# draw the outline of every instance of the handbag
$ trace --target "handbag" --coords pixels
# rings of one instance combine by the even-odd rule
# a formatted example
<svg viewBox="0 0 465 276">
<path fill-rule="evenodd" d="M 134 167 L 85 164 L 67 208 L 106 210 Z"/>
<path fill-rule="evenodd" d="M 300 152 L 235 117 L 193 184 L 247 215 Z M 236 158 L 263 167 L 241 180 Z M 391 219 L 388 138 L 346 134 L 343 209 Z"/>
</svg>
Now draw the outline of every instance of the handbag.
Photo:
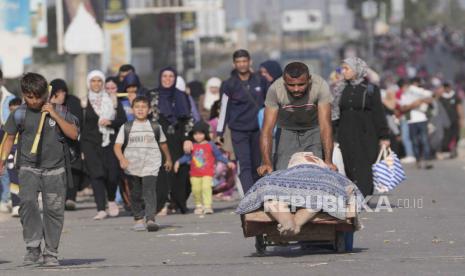
<svg viewBox="0 0 465 276">
<path fill-rule="evenodd" d="M 402 181 L 406 180 L 405 172 L 401 164 L 399 159 L 395 153 L 389 148 L 383 146 L 381 149 L 376 162 L 372 165 L 373 179 L 374 187 L 377 192 L 382 193 L 391 191 L 399 185 Z"/>
</svg>

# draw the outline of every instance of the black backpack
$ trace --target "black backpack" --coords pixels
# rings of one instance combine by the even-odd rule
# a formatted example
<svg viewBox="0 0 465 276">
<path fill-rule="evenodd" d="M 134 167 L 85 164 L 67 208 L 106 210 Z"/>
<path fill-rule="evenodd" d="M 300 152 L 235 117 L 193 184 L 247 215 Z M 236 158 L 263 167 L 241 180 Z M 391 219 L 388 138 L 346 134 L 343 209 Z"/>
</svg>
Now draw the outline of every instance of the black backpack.
<svg viewBox="0 0 465 276">
<path fill-rule="evenodd" d="M 122 147 L 122 148 L 123 153 L 126 147 L 127 147 L 129 135 L 131 131 L 133 124 L 134 121 L 128 121 L 123 125 L 124 129 L 124 141 Z M 160 126 L 157 122 L 150 120 L 149 121 L 151 126 L 156 140 L 159 145 L 160 142 Z"/>
</svg>

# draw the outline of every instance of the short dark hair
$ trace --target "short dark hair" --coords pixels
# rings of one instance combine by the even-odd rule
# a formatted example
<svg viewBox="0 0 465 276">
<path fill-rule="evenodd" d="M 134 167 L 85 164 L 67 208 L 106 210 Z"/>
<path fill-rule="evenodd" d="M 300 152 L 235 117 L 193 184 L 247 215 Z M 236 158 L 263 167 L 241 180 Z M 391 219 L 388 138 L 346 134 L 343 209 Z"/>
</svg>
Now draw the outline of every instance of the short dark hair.
<svg viewBox="0 0 465 276">
<path fill-rule="evenodd" d="M 113 76 L 110 76 L 106 78 L 105 83 L 111 82 L 115 82 L 113 83 L 118 84 L 118 78 Z"/>
<path fill-rule="evenodd" d="M 22 102 L 21 98 L 16 97 L 12 99 L 9 103 L 9 107 L 16 106 L 18 106 L 22 104 Z"/>
<path fill-rule="evenodd" d="M 133 101 L 131 106 L 134 107 L 136 103 L 140 102 L 144 102 L 145 103 L 150 107 L 149 99 L 145 96 L 137 96 Z"/>
<path fill-rule="evenodd" d="M 20 84 L 22 92 L 24 95 L 30 94 L 34 95 L 36 97 L 41 98 L 47 95 L 48 91 L 48 85 L 47 81 L 42 75 L 35 73 L 26 73 L 21 79 Z"/>
<path fill-rule="evenodd" d="M 240 58 L 244 57 L 250 60 L 250 55 L 248 51 L 244 49 L 238 49 L 240 50 L 236 50 L 233 54 L 233 61 L 238 58 Z"/>
<path fill-rule="evenodd" d="M 448 82 L 444 82 L 443 85 L 444 88 L 451 88 L 451 84 Z"/>
<path fill-rule="evenodd" d="M 407 83 L 405 79 L 402 78 L 397 81 L 397 85 L 400 89 L 402 87 Z"/>
<path fill-rule="evenodd" d="M 421 78 L 419 77 L 414 77 L 410 79 L 410 84 L 417 83 L 421 84 Z"/>
<path fill-rule="evenodd" d="M 120 65 L 119 72 L 124 72 L 131 71 L 135 73 L 136 71 L 133 65 L 129 64 L 125 64 L 121 66 Z"/>
<path fill-rule="evenodd" d="M 284 70 L 284 74 L 286 74 L 290 76 L 292 78 L 297 78 L 305 74 L 308 76 L 310 76 L 310 74 L 309 69 L 307 65 L 301 62 L 292 62 L 288 64 L 287 64 Z"/>
</svg>

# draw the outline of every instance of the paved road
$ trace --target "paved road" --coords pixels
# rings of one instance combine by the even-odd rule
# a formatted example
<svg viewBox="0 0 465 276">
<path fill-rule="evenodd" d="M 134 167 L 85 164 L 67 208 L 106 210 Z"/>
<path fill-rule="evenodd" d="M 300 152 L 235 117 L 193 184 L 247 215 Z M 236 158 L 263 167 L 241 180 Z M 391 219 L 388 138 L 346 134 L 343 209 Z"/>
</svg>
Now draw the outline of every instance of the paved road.
<svg viewBox="0 0 465 276">
<path fill-rule="evenodd" d="M 465 180 L 464 160 L 436 162 L 436 169 L 429 171 L 419 171 L 412 168 L 408 169 L 408 180 L 389 197 L 391 204 L 397 206 L 392 212 L 364 213 L 361 217 L 365 228 L 356 234 L 354 252 L 349 254 L 337 254 L 323 250 L 301 251 L 298 247 L 274 248 L 264 257 L 255 256 L 253 239 L 244 239 L 240 227 L 239 217 L 233 214 L 235 203 L 220 204 L 217 213 L 211 216 L 173 215 L 158 219 L 164 229 L 155 233 L 135 233 L 130 230 L 132 221 L 130 217 L 120 217 L 97 222 L 90 219 L 95 213 L 91 203 L 85 203 L 81 210 L 67 213 L 60 254 L 62 266 L 54 269 L 32 268 L 21 268 L 21 262 L 24 251 L 19 220 L 0 216 L 0 275 L 78 275 L 284 275 L 336 275 L 440 275 L 463 275 L 465 270 L 465 199 Z"/>
</svg>

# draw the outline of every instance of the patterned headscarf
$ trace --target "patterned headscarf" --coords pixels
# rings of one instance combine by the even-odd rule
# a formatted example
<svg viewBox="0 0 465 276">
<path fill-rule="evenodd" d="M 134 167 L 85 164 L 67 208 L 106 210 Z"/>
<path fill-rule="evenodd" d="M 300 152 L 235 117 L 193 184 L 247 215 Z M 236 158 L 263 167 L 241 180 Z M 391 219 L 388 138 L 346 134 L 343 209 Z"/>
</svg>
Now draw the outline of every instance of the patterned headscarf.
<svg viewBox="0 0 465 276">
<path fill-rule="evenodd" d="M 333 121 L 340 118 L 340 112 L 339 105 L 342 93 L 348 83 L 354 85 L 358 85 L 364 81 L 367 76 L 368 72 L 368 67 L 367 63 L 363 60 L 357 57 L 352 57 L 344 60 L 343 59 L 343 63 L 347 64 L 355 73 L 354 79 L 348 81 L 342 80 L 336 82 L 332 84 L 331 90 L 333 97 L 332 109 L 331 118 Z"/>
<path fill-rule="evenodd" d="M 347 64 L 355 73 L 355 75 L 354 79 L 350 80 L 351 85 L 357 85 L 363 82 L 368 73 L 368 67 L 367 63 L 363 60 L 357 57 L 352 57 L 344 60 L 343 59 L 343 63 Z"/>
</svg>

